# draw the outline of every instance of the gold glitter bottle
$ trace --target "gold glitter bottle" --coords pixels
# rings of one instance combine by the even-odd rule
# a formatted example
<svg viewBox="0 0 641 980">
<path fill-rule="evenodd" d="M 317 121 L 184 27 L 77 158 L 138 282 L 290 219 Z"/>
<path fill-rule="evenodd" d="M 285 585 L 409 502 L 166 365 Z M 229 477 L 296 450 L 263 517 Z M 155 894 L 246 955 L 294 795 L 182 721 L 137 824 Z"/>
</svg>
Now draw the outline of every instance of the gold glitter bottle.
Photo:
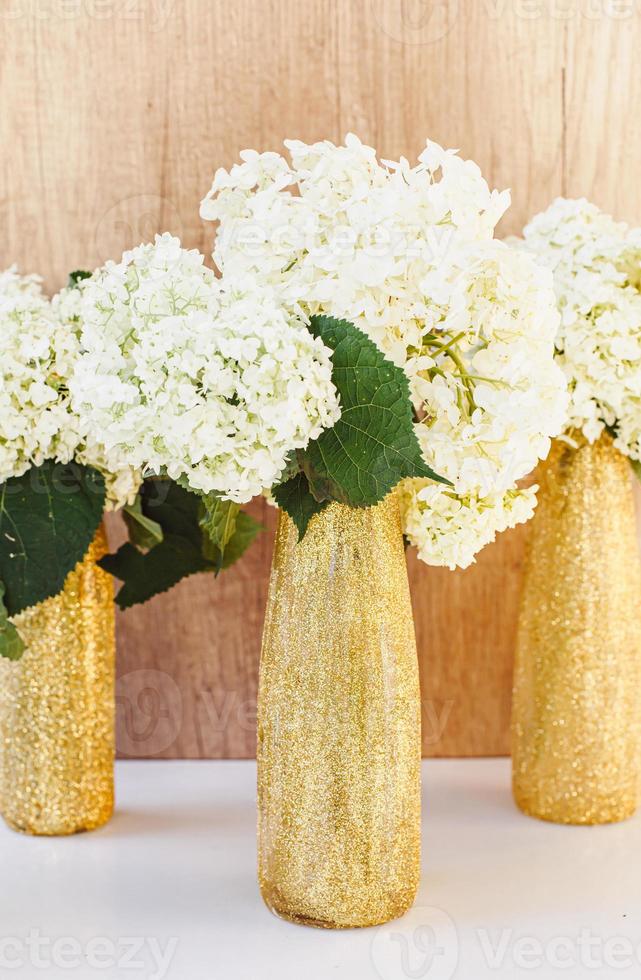
<svg viewBox="0 0 641 980">
<path fill-rule="evenodd" d="M 420 870 L 420 702 L 416 648 L 398 504 L 392 494 L 374 508 L 353 510 L 334 503 L 312 519 L 301 543 L 293 524 L 285 514 L 280 515 L 271 577 L 261 661 L 258 719 L 259 879 L 264 902 L 277 914 L 293 921 L 326 928 L 369 926 L 403 915 L 415 898 Z"/>
<path fill-rule="evenodd" d="M 68 576 L 62 593 L 18 615 L 13 620 L 27 646 L 21 660 L 12 664 L 0 658 L 0 805 L 5 822 L 14 830 L 37 835 L 64 835 L 99 827 L 110 818 L 113 808 L 114 710 L 114 670 L 115 652 L 112 578 L 95 564 L 106 551 L 106 536 L 100 528 L 84 560 Z"/>
<path fill-rule="evenodd" d="M 539 503 L 532 522 L 519 624 L 513 700 L 513 790 L 516 803 L 526 814 L 559 823 L 594 824 L 623 820 L 635 811 L 639 773 L 639 728 L 641 720 L 641 568 L 637 544 L 630 466 L 606 434 L 593 446 L 573 433 L 578 449 L 558 440 L 541 469 Z"/>
</svg>

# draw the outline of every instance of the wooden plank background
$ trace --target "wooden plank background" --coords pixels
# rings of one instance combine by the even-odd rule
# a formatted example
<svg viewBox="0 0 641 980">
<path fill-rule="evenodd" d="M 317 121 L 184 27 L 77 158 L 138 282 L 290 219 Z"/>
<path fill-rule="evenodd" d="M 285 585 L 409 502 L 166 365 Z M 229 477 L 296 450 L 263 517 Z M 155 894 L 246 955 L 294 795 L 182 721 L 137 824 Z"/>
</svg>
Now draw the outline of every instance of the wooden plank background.
<svg viewBox="0 0 641 980">
<path fill-rule="evenodd" d="M 211 0 L 0 0 L 1 167 L 0 171 L 1 263 L 41 272 L 50 288 L 61 286 L 71 268 L 94 266 L 163 229 L 180 235 L 186 245 L 210 252 L 211 228 L 200 221 L 197 207 L 217 166 L 233 164 L 242 148 L 278 149 L 284 137 L 338 140 L 352 129 L 387 157 L 416 156 L 428 136 L 477 160 L 492 185 L 513 189 L 513 206 L 502 229 L 512 233 L 556 194 L 587 195 L 620 217 L 641 221 L 641 128 L 635 122 L 641 99 L 641 5 L 635 0 Z M 257 666 L 274 520 L 266 505 L 257 506 L 271 530 L 237 567 L 217 581 L 201 576 L 119 619 L 119 748 L 123 755 L 149 757 L 244 757 L 253 755 Z M 421 666 L 425 753 L 443 755 L 501 754 L 507 752 L 512 650 L 525 529 L 518 529 L 487 549 L 474 568 L 455 574 L 409 560 Z"/>
</svg>

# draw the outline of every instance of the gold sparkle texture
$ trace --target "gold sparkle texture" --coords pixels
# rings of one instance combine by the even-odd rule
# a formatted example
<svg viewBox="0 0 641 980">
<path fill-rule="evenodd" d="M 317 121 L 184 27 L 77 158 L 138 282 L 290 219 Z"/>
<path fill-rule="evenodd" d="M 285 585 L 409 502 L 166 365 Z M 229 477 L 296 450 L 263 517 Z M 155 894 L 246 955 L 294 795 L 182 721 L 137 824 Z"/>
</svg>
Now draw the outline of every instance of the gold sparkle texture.
<svg viewBox="0 0 641 980">
<path fill-rule="evenodd" d="M 107 822 L 113 810 L 114 708 L 115 649 L 113 589 L 112 578 L 95 563 L 108 550 L 104 529 L 100 528 L 87 554 L 66 579 L 62 593 L 18 614 L 13 620 L 27 646 L 21 660 L 12 664 L 0 658 L 0 806 L 4 819 L 12 829 L 33 835 L 63 835 L 96 828 Z"/>
<path fill-rule="evenodd" d="M 548 460 L 541 465 L 539 503 L 532 522 L 518 632 L 513 701 L 512 740 L 514 798 L 523 812 L 542 819 L 567 824 L 600 824 L 625 819 L 635 811 L 639 770 L 641 706 L 641 566 L 638 551 L 629 461 L 618 452 L 607 434 L 591 446 L 577 433 L 578 449 L 556 440 Z"/>
<path fill-rule="evenodd" d="M 369 926 L 401 916 L 412 905 L 418 885 L 420 866 L 420 708 L 417 655 L 397 497 L 391 495 L 375 507 L 355 510 L 334 502 L 312 520 L 302 542 L 290 518 L 281 512 L 272 567 L 261 661 L 258 718 L 259 881 L 264 901 L 276 914 L 293 921 L 326 928 Z"/>
</svg>

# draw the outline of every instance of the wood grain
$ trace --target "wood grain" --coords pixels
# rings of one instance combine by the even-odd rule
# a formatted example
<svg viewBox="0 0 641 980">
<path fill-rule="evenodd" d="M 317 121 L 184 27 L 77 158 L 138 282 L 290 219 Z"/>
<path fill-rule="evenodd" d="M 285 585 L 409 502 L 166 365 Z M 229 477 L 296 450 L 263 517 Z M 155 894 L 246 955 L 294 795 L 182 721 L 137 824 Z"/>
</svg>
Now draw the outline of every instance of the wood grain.
<svg viewBox="0 0 641 980">
<path fill-rule="evenodd" d="M 636 5 L 522 0 L 235 0 L 5 0 L 1 5 L 0 134 L 5 153 L 0 171 L 1 263 L 41 272 L 50 288 L 61 286 L 70 269 L 95 265 L 163 229 L 182 235 L 185 244 L 210 251 L 211 228 L 200 221 L 197 208 L 217 165 L 229 166 L 245 146 L 278 149 L 284 137 L 337 139 L 352 129 L 388 156 L 415 156 L 427 135 L 478 161 L 492 185 L 513 188 L 513 206 L 501 230 L 512 233 L 557 193 L 586 194 L 619 216 L 641 221 L 641 190 L 636 171 L 641 152 L 641 134 L 632 113 L 641 100 L 641 77 L 634 59 L 641 45 L 641 20 Z M 266 504 L 254 505 L 270 529 L 242 562 L 218 580 L 199 576 L 119 619 L 119 745 L 123 755 L 153 757 L 243 757 L 253 755 L 257 668 L 274 516 Z M 520 528 L 485 550 L 474 568 L 457 574 L 426 567 L 409 557 L 421 665 L 425 753 L 445 755 L 501 754 L 507 751 L 512 653 L 525 530 Z"/>
</svg>

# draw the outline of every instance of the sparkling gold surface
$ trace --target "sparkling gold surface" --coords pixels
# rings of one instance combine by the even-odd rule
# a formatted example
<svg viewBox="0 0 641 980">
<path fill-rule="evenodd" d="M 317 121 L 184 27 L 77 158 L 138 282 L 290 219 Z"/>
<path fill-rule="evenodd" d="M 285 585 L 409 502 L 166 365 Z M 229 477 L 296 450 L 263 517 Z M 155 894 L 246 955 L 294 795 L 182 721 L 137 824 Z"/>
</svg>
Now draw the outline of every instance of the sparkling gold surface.
<svg viewBox="0 0 641 980">
<path fill-rule="evenodd" d="M 592 447 L 583 441 L 576 450 L 559 441 L 554 444 L 550 457 L 542 467 L 540 500 L 532 525 L 518 635 L 513 707 L 513 789 L 516 803 L 526 814 L 561 823 L 592 824 L 623 820 L 636 810 L 639 756 L 641 633 L 641 574 L 628 461 L 616 451 L 607 435 Z"/>
<path fill-rule="evenodd" d="M 61 593 L 13 619 L 27 645 L 21 661 L 12 664 L 0 658 L 0 804 L 5 822 L 15 830 L 38 835 L 62 835 L 95 828 L 109 820 L 113 807 L 114 709 L 114 619 L 112 578 L 95 565 L 95 560 L 107 551 L 104 530 L 100 529 L 85 559 L 71 572 Z"/>
<path fill-rule="evenodd" d="M 393 495 L 374 508 L 356 511 L 335 503 L 313 519 L 301 544 L 290 519 L 281 513 L 274 554 L 261 661 L 258 724 L 259 877 L 263 899 L 274 912 L 293 921 L 329 928 L 374 925 L 402 915 L 412 904 L 418 884 L 420 865 L 420 709 L 417 656 L 398 506 Z"/>
</svg>

